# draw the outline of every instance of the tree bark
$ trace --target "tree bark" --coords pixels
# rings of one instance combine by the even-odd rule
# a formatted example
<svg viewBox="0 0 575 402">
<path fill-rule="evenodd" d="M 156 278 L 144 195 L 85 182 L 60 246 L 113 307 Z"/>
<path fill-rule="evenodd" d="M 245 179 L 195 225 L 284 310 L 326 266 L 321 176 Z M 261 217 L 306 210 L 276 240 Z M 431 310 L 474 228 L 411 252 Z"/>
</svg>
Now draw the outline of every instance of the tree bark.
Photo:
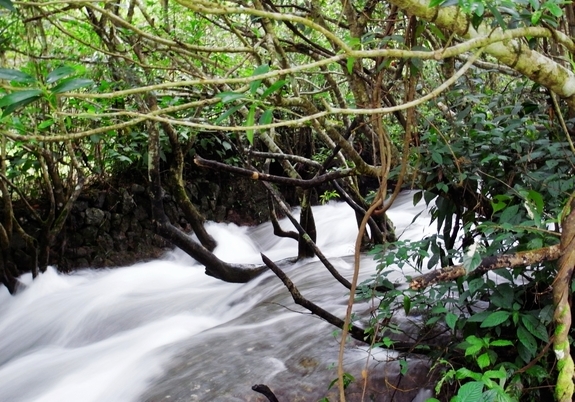
<svg viewBox="0 0 575 402">
<path fill-rule="evenodd" d="M 557 383 L 555 387 L 555 397 L 558 402 L 567 402 L 572 401 L 575 386 L 574 381 L 575 370 L 574 363 L 571 353 L 571 347 L 569 337 L 572 322 L 571 303 L 571 283 L 575 266 L 575 199 L 572 199 L 569 206 L 571 210 L 569 215 L 562 222 L 562 233 L 560 246 L 562 255 L 559 260 L 559 271 L 553 283 L 553 297 L 555 309 L 553 318 L 556 326 L 553 344 L 554 352 L 557 359 L 557 366 L 558 374 Z"/>
<path fill-rule="evenodd" d="M 571 71 L 542 54 L 530 49 L 526 41 L 518 40 L 510 40 L 503 42 L 496 42 L 486 47 L 485 52 L 497 58 L 499 61 L 532 80 L 548 88 L 561 97 L 565 99 L 571 108 L 575 108 L 575 74 Z M 472 27 L 470 20 L 458 7 L 441 7 L 429 8 L 429 0 L 390 0 L 390 3 L 394 4 L 407 13 L 419 17 L 435 24 L 441 29 L 445 29 L 465 39 L 471 39 L 483 36 L 488 36 L 501 31 L 501 28 L 493 28 L 485 23 L 479 26 L 477 30 Z"/>
<path fill-rule="evenodd" d="M 491 256 L 483 258 L 480 264 L 476 269 L 469 273 L 470 277 L 478 276 L 482 275 L 491 270 L 503 268 L 512 268 L 536 264 L 547 261 L 557 260 L 561 254 L 561 250 L 559 245 L 555 245 L 539 249 L 520 252 L 513 254 L 495 256 Z M 466 268 L 462 265 L 455 265 L 437 269 L 416 277 L 411 280 L 410 287 L 415 290 L 420 290 L 439 282 L 451 281 L 467 274 Z"/>
</svg>

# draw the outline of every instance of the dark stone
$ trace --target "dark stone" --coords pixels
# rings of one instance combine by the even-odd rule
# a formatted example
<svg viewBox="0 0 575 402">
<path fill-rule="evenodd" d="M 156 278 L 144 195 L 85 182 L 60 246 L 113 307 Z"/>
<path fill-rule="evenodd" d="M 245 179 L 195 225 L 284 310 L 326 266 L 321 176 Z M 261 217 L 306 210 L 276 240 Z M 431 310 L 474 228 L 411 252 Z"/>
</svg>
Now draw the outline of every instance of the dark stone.
<svg viewBox="0 0 575 402">
<path fill-rule="evenodd" d="M 216 207 L 214 213 L 214 220 L 217 222 L 222 222 L 225 220 L 226 216 L 226 207 L 222 205 L 220 205 Z"/>
<path fill-rule="evenodd" d="M 87 259 L 83 258 L 79 258 L 79 259 L 74 260 L 73 265 L 76 268 L 86 268 L 90 267 L 90 265 Z"/>
<path fill-rule="evenodd" d="M 95 243 L 98 232 L 98 228 L 94 226 L 87 226 L 79 231 L 79 235 L 84 239 L 84 244 L 87 245 L 94 245 Z"/>
<path fill-rule="evenodd" d="M 111 217 L 111 223 L 113 226 L 117 226 L 121 224 L 122 219 L 122 215 L 117 213 L 113 213 Z"/>
<path fill-rule="evenodd" d="M 85 212 L 85 221 L 86 225 L 94 226 L 98 226 L 102 223 L 106 216 L 106 214 L 103 210 L 96 208 L 87 208 Z"/>
<path fill-rule="evenodd" d="M 80 200 L 81 201 L 76 201 L 76 203 L 74 203 L 73 210 L 73 211 L 82 212 L 86 210 L 89 206 L 89 205 L 88 201 Z"/>
<path fill-rule="evenodd" d="M 97 241 L 98 247 L 99 245 L 100 252 L 105 254 L 113 250 L 114 244 L 114 239 L 107 233 L 103 233 L 98 237 Z"/>
<path fill-rule="evenodd" d="M 132 184 L 131 188 L 131 192 L 134 194 L 144 194 L 146 191 L 145 187 L 138 184 Z"/>
<path fill-rule="evenodd" d="M 80 247 L 70 250 L 73 257 L 78 258 L 82 258 L 89 257 L 92 249 L 89 247 Z"/>
<path fill-rule="evenodd" d="M 132 196 L 130 195 L 126 189 L 122 189 L 122 215 L 126 215 L 130 213 L 135 207 L 135 203 Z"/>
<path fill-rule="evenodd" d="M 148 212 L 142 206 L 138 206 L 134 211 L 134 215 L 137 220 L 140 221 L 144 221 L 149 219 Z"/>
</svg>

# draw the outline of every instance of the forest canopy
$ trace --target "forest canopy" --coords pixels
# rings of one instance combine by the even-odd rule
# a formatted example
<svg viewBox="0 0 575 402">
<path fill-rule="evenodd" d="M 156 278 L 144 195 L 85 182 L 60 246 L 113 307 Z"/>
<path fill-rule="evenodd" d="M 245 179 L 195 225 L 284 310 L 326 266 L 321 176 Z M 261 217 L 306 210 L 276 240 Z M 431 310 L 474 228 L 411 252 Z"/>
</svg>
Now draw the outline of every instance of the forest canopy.
<svg viewBox="0 0 575 402">
<path fill-rule="evenodd" d="M 558 0 L 393 0 L 387 1 L 209 0 L 23 1 L 0 0 L 0 104 L 1 282 L 14 292 L 19 274 L 30 270 L 35 276 L 46 268 L 51 251 L 80 193 L 90 184 L 130 170 L 145 171 L 158 233 L 205 265 L 208 274 L 233 282 L 247 281 L 271 266 L 243 267 L 221 262 L 211 252 L 216 244 L 203 227 L 204 220 L 187 194 L 185 172 L 189 164 L 246 175 L 262 182 L 271 195 L 270 206 L 290 212 L 275 184 L 293 186 L 301 209 L 298 232 L 277 233 L 298 240 L 300 257 L 322 255 L 315 245 L 312 203 L 337 199 L 348 202 L 357 213 L 360 230 L 356 253 L 370 248 L 381 263 L 379 272 L 369 284 L 357 284 L 357 271 L 351 282 L 334 274 L 351 293 L 347 318 L 342 323 L 344 340 L 348 330 L 372 344 L 390 346 L 385 324 L 398 310 L 425 309 L 430 313 L 426 326 L 445 325 L 454 340 L 433 358 L 454 362 L 442 381 L 459 381 L 458 398 L 476 392 L 487 400 L 536 400 L 553 391 L 558 401 L 572 400 L 574 368 L 570 350 L 572 273 L 575 262 L 573 195 L 575 92 L 575 15 L 572 3 Z M 423 199 L 431 208 L 438 233 L 418 243 L 398 239 L 384 214 L 402 188 L 417 188 L 416 202 Z M 368 329 L 350 327 L 353 299 L 356 295 L 381 301 Z M 167 218 L 162 201 L 165 190 L 174 196 L 199 239 L 194 242 Z M 422 276 L 408 279 L 410 288 L 402 291 L 385 279 L 386 265 L 413 264 Z M 23 205 L 39 226 L 40 235 L 30 234 L 14 216 L 14 204 Z M 12 248 L 16 238 L 25 244 L 26 258 L 15 255 Z M 341 400 L 345 398 L 343 372 L 340 367 Z M 36 209 L 33 200 L 44 199 L 46 208 Z M 543 375 L 557 367 L 556 380 Z M 487 301 L 488 306 L 479 311 L 475 307 Z"/>
</svg>

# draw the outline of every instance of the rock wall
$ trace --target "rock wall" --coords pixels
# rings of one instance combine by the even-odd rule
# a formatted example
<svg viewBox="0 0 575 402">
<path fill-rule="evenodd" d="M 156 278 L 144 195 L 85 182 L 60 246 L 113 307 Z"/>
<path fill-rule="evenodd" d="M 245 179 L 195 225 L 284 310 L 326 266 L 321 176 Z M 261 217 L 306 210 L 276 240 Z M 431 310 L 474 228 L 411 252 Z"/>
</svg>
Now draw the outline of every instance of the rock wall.
<svg viewBox="0 0 575 402">
<path fill-rule="evenodd" d="M 51 263 L 64 272 L 79 268 L 125 266 L 136 262 L 157 258 L 173 247 L 169 243 L 155 233 L 151 217 L 151 205 L 145 186 L 138 184 L 100 185 L 96 188 L 92 187 L 82 194 L 76 203 L 64 229 L 51 253 Z M 242 225 L 256 224 L 268 219 L 267 204 L 267 196 L 261 184 L 244 178 L 219 176 L 208 178 L 200 178 L 187 186 L 191 199 L 208 220 L 233 222 Z M 166 194 L 164 200 L 165 210 L 172 223 L 188 233 L 191 229 L 183 214 L 170 195 Z"/>
</svg>

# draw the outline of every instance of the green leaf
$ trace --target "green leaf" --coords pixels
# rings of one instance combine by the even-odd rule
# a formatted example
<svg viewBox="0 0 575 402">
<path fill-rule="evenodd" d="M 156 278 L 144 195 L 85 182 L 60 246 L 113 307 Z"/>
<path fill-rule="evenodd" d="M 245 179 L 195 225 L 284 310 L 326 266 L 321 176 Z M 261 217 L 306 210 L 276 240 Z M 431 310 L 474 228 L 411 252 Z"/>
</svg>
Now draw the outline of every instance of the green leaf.
<svg viewBox="0 0 575 402">
<path fill-rule="evenodd" d="M 353 73 L 353 67 L 356 59 L 352 57 L 351 57 L 347 59 L 347 64 L 346 62 L 347 68 L 347 70 L 350 75 Z"/>
<path fill-rule="evenodd" d="M 423 191 L 424 190 L 416 192 L 413 196 L 413 204 L 414 206 L 418 204 L 422 198 L 423 196 Z"/>
<path fill-rule="evenodd" d="M 548 342 L 549 340 L 548 334 L 545 326 L 535 317 L 529 314 L 521 315 L 521 322 L 530 333 L 544 342 Z"/>
<path fill-rule="evenodd" d="M 53 119 L 49 119 L 42 122 L 38 125 L 38 129 L 42 130 L 43 129 L 47 128 L 53 125 L 54 124 L 54 120 Z"/>
<path fill-rule="evenodd" d="M 245 97 L 245 95 L 241 93 L 231 92 L 222 92 L 215 95 L 218 98 L 220 98 L 222 103 L 228 103 Z"/>
<path fill-rule="evenodd" d="M 261 86 L 262 80 L 255 80 L 257 81 L 252 81 L 250 84 L 250 93 L 253 95 L 255 95 L 259 87 Z"/>
<path fill-rule="evenodd" d="M 256 68 L 252 74 L 252 76 L 255 76 L 265 74 L 268 72 L 269 72 L 270 68 L 269 64 L 262 64 Z"/>
<path fill-rule="evenodd" d="M 491 201 L 491 205 L 494 213 L 499 212 L 497 211 L 504 209 L 507 205 L 507 201 L 511 198 L 507 196 L 498 195 L 494 197 L 495 198 Z"/>
<path fill-rule="evenodd" d="M 436 186 L 437 189 L 443 192 L 448 193 L 449 189 L 447 185 L 445 183 L 439 182 L 441 183 L 437 183 Z"/>
<path fill-rule="evenodd" d="M 89 86 L 95 84 L 91 79 L 79 78 L 70 78 L 62 81 L 51 89 L 52 94 L 57 94 L 72 91 L 81 88 Z"/>
<path fill-rule="evenodd" d="M 4 96 L 0 101 L 0 106 L 3 110 L 2 118 L 10 114 L 14 111 L 40 98 L 42 91 L 38 89 L 33 89 L 31 90 L 26 90 L 15 92 L 11 94 Z"/>
<path fill-rule="evenodd" d="M 430 202 L 435 199 L 438 195 L 433 193 L 433 192 L 428 191 L 424 191 L 424 199 L 427 206 L 429 206 Z"/>
<path fill-rule="evenodd" d="M 38 96 L 33 97 L 11 104 L 7 106 L 3 109 L 2 117 L 5 117 L 9 115 L 13 112 L 35 101 L 40 98 L 39 94 Z"/>
<path fill-rule="evenodd" d="M 442 165 L 443 163 L 443 159 L 441 153 L 437 152 L 433 152 L 431 156 L 433 161 L 439 165 Z"/>
<path fill-rule="evenodd" d="M 273 110 L 271 109 L 266 109 L 262 115 L 259 120 L 259 124 L 262 125 L 271 124 L 273 119 Z"/>
<path fill-rule="evenodd" d="M 499 24 L 502 30 L 506 30 L 507 26 L 500 12 L 497 8 L 497 7 L 492 4 L 490 3 L 492 2 L 487 2 L 486 5 L 492 13 Z"/>
<path fill-rule="evenodd" d="M 537 25 L 543 13 L 542 10 L 536 10 L 531 16 L 531 21 L 532 25 Z"/>
<path fill-rule="evenodd" d="M 482 312 L 475 314 L 474 314 L 467 319 L 467 322 L 482 322 L 492 313 L 489 311 L 482 311 Z"/>
<path fill-rule="evenodd" d="M 461 379 L 470 378 L 478 381 L 479 380 L 481 379 L 481 374 L 477 373 L 474 372 L 466 368 L 461 368 L 456 371 L 456 377 L 457 379 Z"/>
<path fill-rule="evenodd" d="M 275 82 L 272 85 L 264 91 L 260 99 L 263 99 L 275 92 L 280 90 L 287 82 L 286 80 L 279 80 Z"/>
<path fill-rule="evenodd" d="M 472 271 L 480 265 L 482 261 L 481 255 L 476 250 L 476 248 L 472 249 L 470 248 L 463 256 L 463 262 L 462 260 L 463 265 L 467 272 L 471 272 Z"/>
<path fill-rule="evenodd" d="M 506 379 L 507 377 L 507 373 L 504 367 L 502 365 L 499 370 L 489 370 L 484 373 L 483 374 L 483 378 L 496 379 Z"/>
<path fill-rule="evenodd" d="M 408 371 L 408 364 L 407 360 L 403 359 L 401 359 L 400 361 L 399 359 L 400 371 L 401 375 L 406 375 Z"/>
<path fill-rule="evenodd" d="M 533 351 L 527 348 L 523 343 L 519 342 L 517 345 L 517 352 L 519 356 L 525 363 L 529 363 L 534 356 L 535 355 L 535 351 Z"/>
<path fill-rule="evenodd" d="M 18 70 L 10 69 L 0 68 L 0 79 L 12 81 L 20 83 L 31 83 L 36 82 L 36 79 L 28 74 Z"/>
<path fill-rule="evenodd" d="M 501 324 L 505 322 L 510 317 L 511 313 L 507 311 L 497 311 L 492 313 L 481 323 L 480 327 L 483 328 L 493 327 Z"/>
<path fill-rule="evenodd" d="M 219 117 L 218 118 L 214 123 L 215 125 L 219 124 L 230 116 L 238 110 L 243 107 L 243 104 L 242 104 L 231 107 L 230 109 L 229 109 Z"/>
<path fill-rule="evenodd" d="M 533 351 L 537 350 L 537 342 L 535 339 L 523 325 L 520 325 L 517 329 L 517 337 L 522 344 L 529 350 Z"/>
<path fill-rule="evenodd" d="M 535 339 L 524 326 L 519 326 L 517 329 L 517 336 L 520 342 L 524 345 L 526 349 L 532 353 L 534 355 L 537 349 L 537 343 Z"/>
<path fill-rule="evenodd" d="M 429 4 L 429 8 L 440 6 L 441 4 L 445 2 L 445 0 L 431 0 Z"/>
<path fill-rule="evenodd" d="M 514 223 L 518 215 L 519 205 L 513 205 L 513 206 L 506 208 L 502 213 L 499 219 L 500 223 Z"/>
<path fill-rule="evenodd" d="M 409 315 L 411 308 L 411 300 L 408 296 L 404 296 L 403 301 L 403 305 L 405 314 L 408 315 Z"/>
<path fill-rule="evenodd" d="M 543 4 L 543 8 L 547 9 L 552 15 L 558 18 L 562 16 L 563 15 L 563 11 L 559 5 L 553 2 L 549 1 Z"/>
<path fill-rule="evenodd" d="M 15 11 L 15 9 L 11 0 L 0 0 L 0 7 L 7 9 L 11 11 Z"/>
<path fill-rule="evenodd" d="M 482 278 L 476 278 L 468 282 L 468 289 L 471 296 L 475 295 L 478 290 L 482 288 L 485 284 L 485 280 Z"/>
<path fill-rule="evenodd" d="M 252 75 L 253 76 L 261 75 L 267 73 L 269 70 L 269 66 L 268 64 L 265 64 L 258 66 L 254 71 Z M 262 80 L 255 80 L 250 83 L 250 93 L 255 96 L 257 89 L 261 86 Z"/>
<path fill-rule="evenodd" d="M 477 402 L 482 400 L 483 384 L 482 382 L 474 381 L 473 382 L 465 383 L 458 391 L 457 396 L 459 397 L 458 402 Z"/>
<path fill-rule="evenodd" d="M 51 84 L 61 79 L 62 78 L 74 73 L 75 69 L 71 67 L 67 66 L 63 66 L 54 70 L 47 75 L 46 82 L 47 84 Z"/>
<path fill-rule="evenodd" d="M 477 363 L 480 368 L 482 370 L 490 365 L 491 363 L 488 353 L 483 353 L 477 357 Z"/>
<path fill-rule="evenodd" d="M 446 323 L 450 329 L 454 330 L 458 319 L 458 316 L 450 312 L 450 313 L 447 314 L 445 318 Z"/>
<path fill-rule="evenodd" d="M 255 121 L 255 115 L 256 105 L 252 104 L 249 110 L 248 117 L 247 116 L 246 126 L 253 126 Z M 253 129 L 250 129 L 246 130 L 246 137 L 251 145 L 253 145 L 254 134 L 254 130 Z"/>
<path fill-rule="evenodd" d="M 474 344 L 465 348 L 465 356 L 474 355 L 475 355 L 480 352 L 483 348 L 483 345 L 481 344 Z"/>
<path fill-rule="evenodd" d="M 497 339 L 499 340 L 494 340 L 494 341 L 489 343 L 490 346 L 512 346 L 513 344 L 514 343 L 508 340 Z"/>
</svg>

